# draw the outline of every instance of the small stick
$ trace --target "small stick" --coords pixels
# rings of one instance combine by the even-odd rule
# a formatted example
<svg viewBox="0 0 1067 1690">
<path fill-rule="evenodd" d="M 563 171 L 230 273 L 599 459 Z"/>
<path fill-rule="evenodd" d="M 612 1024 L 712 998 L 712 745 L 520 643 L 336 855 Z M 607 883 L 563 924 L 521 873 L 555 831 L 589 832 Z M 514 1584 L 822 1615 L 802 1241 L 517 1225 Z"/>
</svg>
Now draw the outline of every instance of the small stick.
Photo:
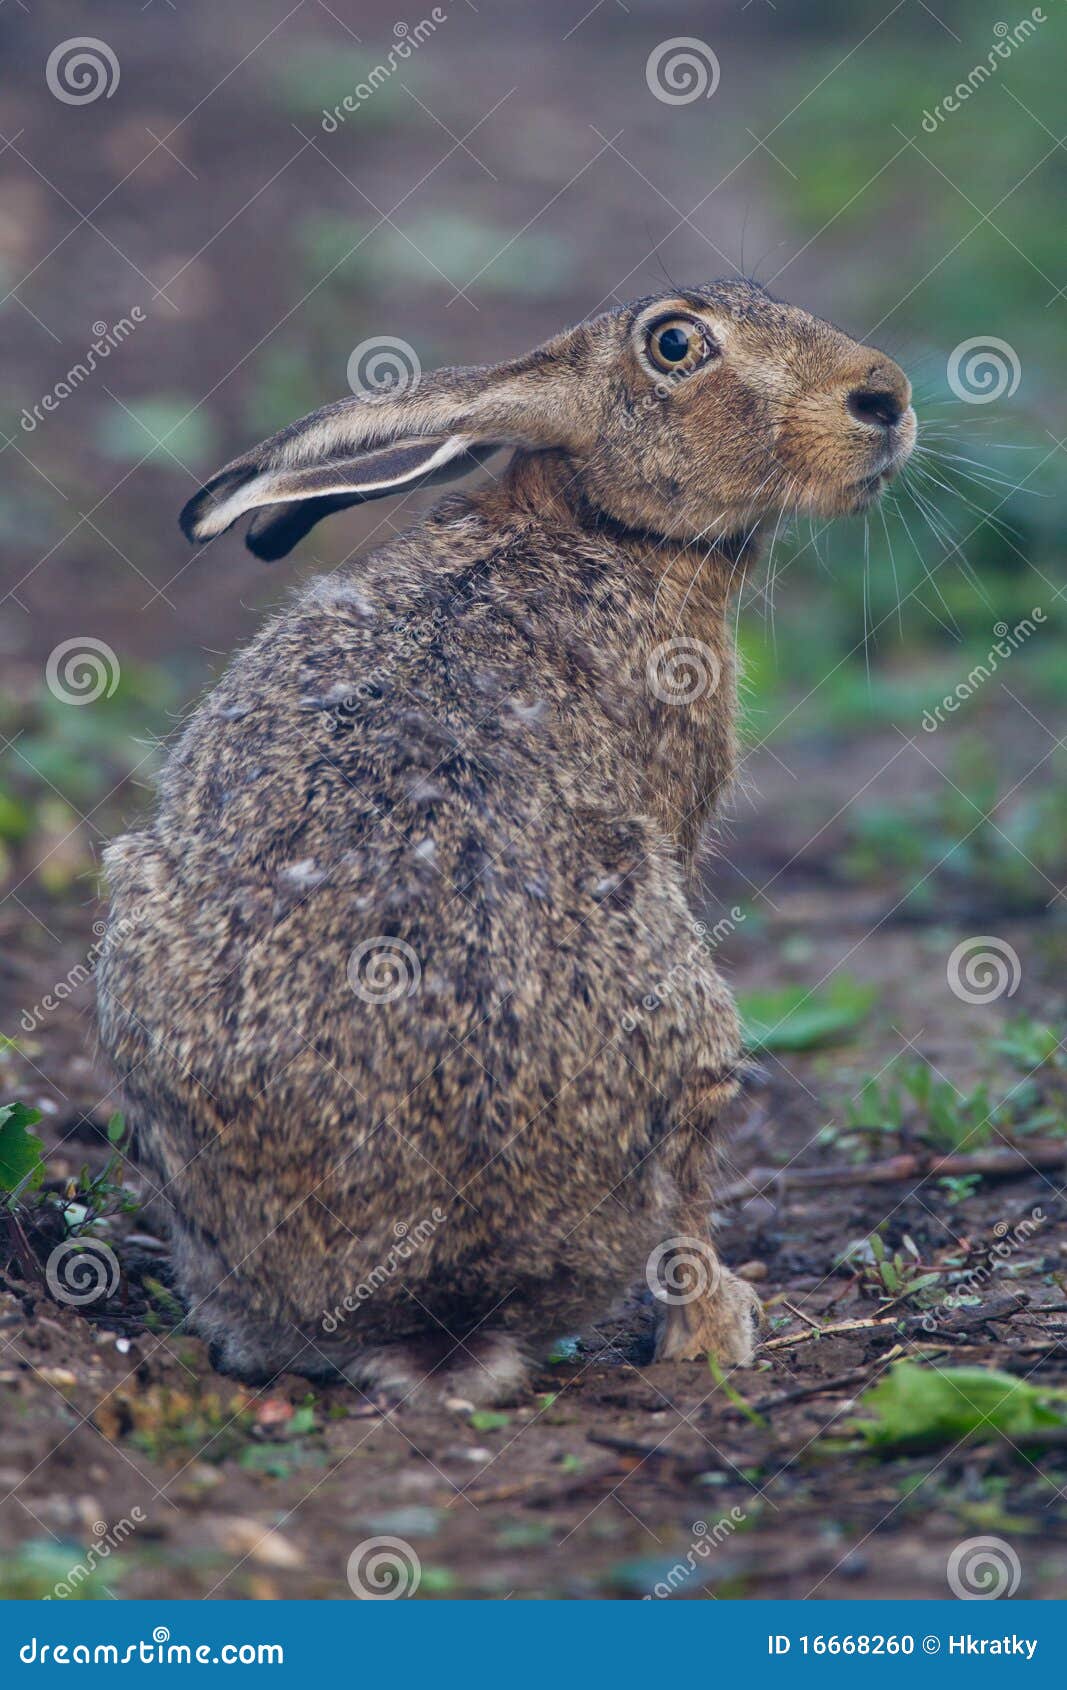
<svg viewBox="0 0 1067 1690">
<path fill-rule="evenodd" d="M 797 1307 L 782 1295 L 776 1301 L 778 1305 L 785 1308 L 797 1318 L 809 1324 L 818 1334 L 823 1330 L 818 1321 Z"/>
<path fill-rule="evenodd" d="M 910 1152 L 865 1165 L 831 1165 L 822 1167 L 781 1169 L 761 1168 L 715 1192 L 716 1204 L 744 1201 L 766 1194 L 766 1190 L 779 1184 L 799 1188 L 895 1183 L 917 1178 L 965 1175 L 975 1173 L 993 1177 L 1020 1177 L 1028 1172 L 1067 1165 L 1067 1140 L 1035 1140 L 1027 1144 L 1025 1152 L 1005 1147 L 974 1152 L 926 1155 Z"/>
<path fill-rule="evenodd" d="M 766 1341 L 760 1346 L 767 1351 L 785 1348 L 812 1341 L 817 1338 L 898 1326 L 902 1317 L 884 1318 L 865 1317 L 831 1324 L 810 1330 Z"/>
</svg>

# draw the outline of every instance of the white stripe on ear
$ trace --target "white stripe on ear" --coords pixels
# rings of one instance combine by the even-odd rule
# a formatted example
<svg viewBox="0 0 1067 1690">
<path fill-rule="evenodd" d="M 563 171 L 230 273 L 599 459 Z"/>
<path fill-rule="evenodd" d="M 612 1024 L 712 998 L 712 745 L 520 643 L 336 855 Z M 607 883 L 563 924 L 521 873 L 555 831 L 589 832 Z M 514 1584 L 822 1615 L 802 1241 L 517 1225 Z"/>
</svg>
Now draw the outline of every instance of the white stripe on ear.
<svg viewBox="0 0 1067 1690">
<path fill-rule="evenodd" d="M 394 442 L 339 461 L 321 463 L 300 468 L 260 468 L 257 463 L 224 471 L 190 501 L 181 514 L 181 525 L 189 538 L 202 542 L 221 534 L 243 515 L 263 507 L 327 498 L 356 503 L 412 488 L 455 465 L 454 474 L 462 474 L 473 465 L 465 461 L 473 442 L 469 435 L 457 434 L 446 437 Z"/>
</svg>

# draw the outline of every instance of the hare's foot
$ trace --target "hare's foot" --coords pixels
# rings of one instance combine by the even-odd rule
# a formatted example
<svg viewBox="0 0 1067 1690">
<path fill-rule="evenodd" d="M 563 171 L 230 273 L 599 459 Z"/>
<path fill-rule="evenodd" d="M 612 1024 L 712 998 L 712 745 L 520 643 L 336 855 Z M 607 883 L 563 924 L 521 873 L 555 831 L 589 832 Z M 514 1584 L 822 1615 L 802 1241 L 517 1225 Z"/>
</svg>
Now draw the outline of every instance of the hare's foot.
<svg viewBox="0 0 1067 1690">
<path fill-rule="evenodd" d="M 527 1360 L 512 1334 L 501 1331 L 477 1331 L 460 1344 L 443 1334 L 429 1334 L 424 1338 L 399 1339 L 396 1343 L 345 1345 L 336 1338 L 321 1341 L 303 1336 L 295 1327 L 218 1320 L 201 1322 L 200 1330 L 210 1337 L 210 1361 L 217 1370 L 260 1386 L 289 1371 L 323 1382 L 344 1379 L 373 1403 L 389 1408 L 463 1400 L 478 1408 L 516 1400 L 527 1383 Z"/>
<path fill-rule="evenodd" d="M 711 1284 L 691 1295 L 684 1290 L 671 1291 L 669 1278 L 658 1318 L 654 1359 L 658 1361 L 702 1360 L 709 1353 L 724 1367 L 746 1366 L 753 1360 L 762 1311 L 758 1296 L 751 1286 L 721 1265 L 709 1246 L 704 1245 L 715 1267 Z"/>
<path fill-rule="evenodd" d="M 448 1403 L 465 1402 L 477 1408 L 515 1401 L 527 1384 L 527 1368 L 525 1359 L 511 1334 L 500 1332 L 478 1332 L 462 1344 L 443 1344 L 433 1339 L 355 1350 L 338 1368 L 351 1385 L 392 1406 L 422 1406 L 431 1401 Z"/>
</svg>

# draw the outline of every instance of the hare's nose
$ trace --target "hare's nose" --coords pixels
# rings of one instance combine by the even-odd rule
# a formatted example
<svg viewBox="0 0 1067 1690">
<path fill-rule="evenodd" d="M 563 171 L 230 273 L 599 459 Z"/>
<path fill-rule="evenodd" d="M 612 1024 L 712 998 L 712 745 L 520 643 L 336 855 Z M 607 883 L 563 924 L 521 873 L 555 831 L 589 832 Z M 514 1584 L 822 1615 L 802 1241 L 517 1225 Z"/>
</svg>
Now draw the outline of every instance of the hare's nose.
<svg viewBox="0 0 1067 1690">
<path fill-rule="evenodd" d="M 849 412 L 856 420 L 867 426 L 891 429 L 901 420 L 907 403 L 899 392 L 877 387 L 856 387 L 846 395 L 846 405 Z"/>
</svg>

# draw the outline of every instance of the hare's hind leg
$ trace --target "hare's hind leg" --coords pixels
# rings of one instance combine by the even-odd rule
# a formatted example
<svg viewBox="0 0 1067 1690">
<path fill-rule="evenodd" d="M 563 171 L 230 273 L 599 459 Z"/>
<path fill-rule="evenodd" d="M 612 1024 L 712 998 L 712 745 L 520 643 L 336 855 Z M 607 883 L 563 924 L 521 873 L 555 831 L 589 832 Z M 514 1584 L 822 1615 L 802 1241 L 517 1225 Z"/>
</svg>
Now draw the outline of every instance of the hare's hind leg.
<svg viewBox="0 0 1067 1690">
<path fill-rule="evenodd" d="M 655 1361 L 699 1360 L 710 1353 L 721 1366 L 745 1366 L 752 1361 L 763 1310 L 754 1288 L 724 1266 L 712 1241 L 711 1218 L 715 1156 L 713 1137 L 717 1117 L 736 1089 L 732 1082 L 701 1090 L 682 1113 L 681 1149 L 674 1172 L 681 1198 L 675 1213 L 676 1234 L 663 1241 L 650 1260 L 650 1281 L 655 1270 L 658 1312 L 655 1351 Z"/>
<path fill-rule="evenodd" d="M 462 1341 L 431 1338 L 356 1349 L 338 1368 L 351 1385 L 394 1406 L 421 1406 L 432 1400 L 447 1403 L 460 1401 L 480 1408 L 513 1401 L 521 1394 L 527 1382 L 527 1364 L 515 1339 L 506 1332 L 482 1331 Z"/>
</svg>

